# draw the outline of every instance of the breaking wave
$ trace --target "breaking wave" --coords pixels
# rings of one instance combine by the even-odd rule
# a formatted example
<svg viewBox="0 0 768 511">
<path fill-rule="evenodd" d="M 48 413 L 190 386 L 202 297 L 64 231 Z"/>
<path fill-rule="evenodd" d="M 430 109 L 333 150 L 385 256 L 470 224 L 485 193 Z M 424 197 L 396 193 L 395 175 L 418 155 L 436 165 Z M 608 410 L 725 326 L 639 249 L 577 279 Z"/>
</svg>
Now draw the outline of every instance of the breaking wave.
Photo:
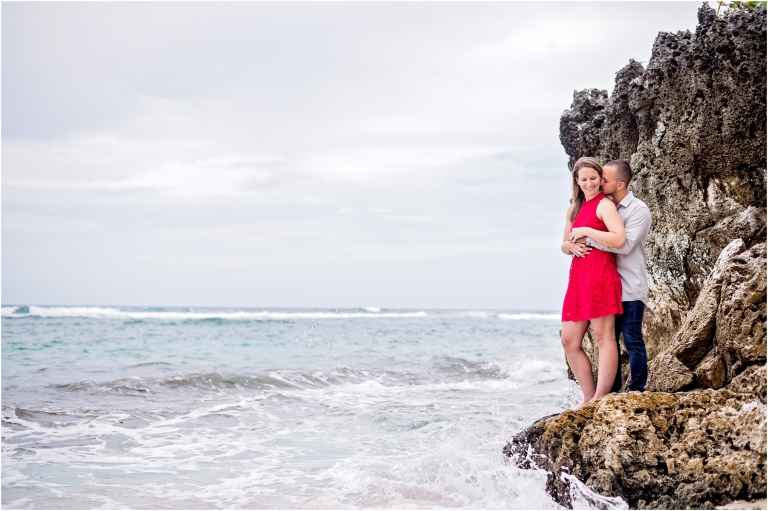
<svg viewBox="0 0 768 511">
<path fill-rule="evenodd" d="M 90 306 L 81 307 L 69 306 L 65 307 L 28 305 L 30 306 L 2 306 L 2 318 L 23 318 L 27 317 L 54 318 L 120 319 L 128 321 L 156 320 L 175 321 L 270 321 L 351 319 L 355 318 L 370 319 L 421 318 L 442 316 L 519 321 L 560 321 L 561 317 L 557 314 L 536 312 L 461 311 L 408 311 L 390 310 L 373 307 L 366 307 L 350 310 L 303 310 L 299 311 L 281 310 L 238 310 L 175 308 L 143 308 L 139 309 Z"/>
</svg>

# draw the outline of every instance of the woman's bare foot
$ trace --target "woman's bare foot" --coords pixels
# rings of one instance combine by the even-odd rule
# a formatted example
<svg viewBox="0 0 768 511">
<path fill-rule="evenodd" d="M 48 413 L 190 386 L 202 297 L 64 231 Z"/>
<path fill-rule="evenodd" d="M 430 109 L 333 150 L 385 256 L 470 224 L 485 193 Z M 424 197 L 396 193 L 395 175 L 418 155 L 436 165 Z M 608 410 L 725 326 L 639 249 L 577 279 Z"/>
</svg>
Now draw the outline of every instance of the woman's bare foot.
<svg viewBox="0 0 768 511">
<path fill-rule="evenodd" d="M 594 398 L 590 399 L 588 399 L 585 397 L 583 401 L 577 406 L 572 409 L 577 410 L 578 410 L 582 408 L 594 400 Z"/>
</svg>

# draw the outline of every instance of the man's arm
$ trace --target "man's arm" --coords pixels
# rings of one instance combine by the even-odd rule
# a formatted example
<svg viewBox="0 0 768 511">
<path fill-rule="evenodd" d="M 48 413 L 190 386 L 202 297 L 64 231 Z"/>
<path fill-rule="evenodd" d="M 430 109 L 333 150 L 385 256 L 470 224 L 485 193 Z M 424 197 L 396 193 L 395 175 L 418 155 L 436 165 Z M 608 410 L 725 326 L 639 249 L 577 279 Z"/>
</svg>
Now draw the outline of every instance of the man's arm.
<svg viewBox="0 0 768 511">
<path fill-rule="evenodd" d="M 626 236 L 626 242 L 621 248 L 610 248 L 603 245 L 588 237 L 588 245 L 592 246 L 601 250 L 618 254 L 626 255 L 633 249 L 637 242 L 641 237 L 649 228 L 651 224 L 651 213 L 647 207 L 640 207 L 631 213 L 625 226 Z"/>
</svg>

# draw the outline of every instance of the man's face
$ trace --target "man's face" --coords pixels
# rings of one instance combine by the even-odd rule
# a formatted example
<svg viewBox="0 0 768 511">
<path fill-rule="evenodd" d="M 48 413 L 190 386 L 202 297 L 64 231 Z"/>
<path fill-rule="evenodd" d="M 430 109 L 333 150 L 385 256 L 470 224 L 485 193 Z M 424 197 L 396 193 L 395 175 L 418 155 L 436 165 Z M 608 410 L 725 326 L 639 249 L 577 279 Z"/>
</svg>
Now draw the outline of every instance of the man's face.
<svg viewBox="0 0 768 511">
<path fill-rule="evenodd" d="M 619 183 L 616 178 L 617 173 L 617 169 L 612 166 L 608 166 L 603 168 L 602 177 L 602 182 L 601 187 L 604 195 L 613 195 L 617 191 Z"/>
</svg>

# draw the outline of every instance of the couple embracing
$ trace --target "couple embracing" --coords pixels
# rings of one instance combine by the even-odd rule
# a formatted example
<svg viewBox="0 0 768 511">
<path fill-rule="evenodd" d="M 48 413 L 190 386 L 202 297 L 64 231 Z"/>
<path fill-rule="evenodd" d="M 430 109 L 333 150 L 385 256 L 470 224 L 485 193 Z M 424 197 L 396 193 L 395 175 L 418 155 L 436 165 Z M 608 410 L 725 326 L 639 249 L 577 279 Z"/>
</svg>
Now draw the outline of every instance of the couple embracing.
<svg viewBox="0 0 768 511">
<path fill-rule="evenodd" d="M 573 256 L 569 276 L 569 281 L 562 311 L 562 342 L 569 365 L 584 395 L 580 408 L 620 387 L 618 338 L 621 333 L 628 353 L 631 377 L 627 390 L 644 390 L 647 377 L 647 355 L 642 334 L 642 321 L 648 295 L 648 283 L 645 261 L 645 243 L 651 222 L 651 214 L 648 206 L 626 189 L 632 178 L 632 171 L 628 163 L 622 160 L 610 161 L 603 166 L 594 158 L 582 157 L 575 163 L 572 173 L 573 200 L 567 212 L 565 228 L 561 251 Z M 598 378 L 595 384 L 590 361 L 581 346 L 582 340 L 591 323 L 594 338 L 599 345 Z"/>
</svg>

